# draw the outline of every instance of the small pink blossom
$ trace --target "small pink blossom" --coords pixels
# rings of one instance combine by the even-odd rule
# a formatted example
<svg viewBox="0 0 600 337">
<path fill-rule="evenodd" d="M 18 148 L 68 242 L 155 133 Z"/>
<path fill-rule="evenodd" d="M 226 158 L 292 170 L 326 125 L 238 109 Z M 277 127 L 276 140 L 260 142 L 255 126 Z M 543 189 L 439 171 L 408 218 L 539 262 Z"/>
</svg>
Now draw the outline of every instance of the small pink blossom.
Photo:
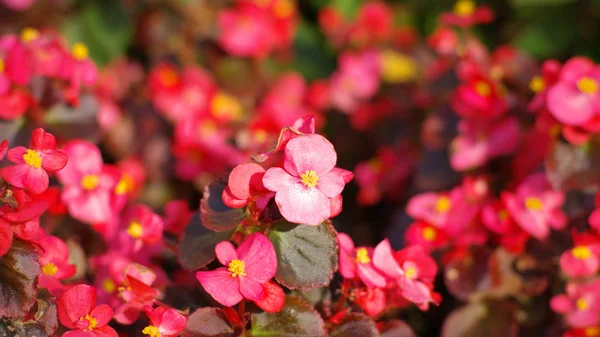
<svg viewBox="0 0 600 337">
<path fill-rule="evenodd" d="M 380 75 L 379 54 L 375 51 L 369 49 L 358 54 L 345 53 L 340 56 L 339 61 L 339 68 L 330 78 L 330 95 L 332 104 L 337 108 L 346 113 L 351 114 L 359 107 L 360 103 L 372 98 L 379 89 L 380 82 L 379 73 Z"/>
<path fill-rule="evenodd" d="M 567 284 L 566 289 L 566 294 L 561 294 L 553 297 L 550 302 L 550 307 L 556 312 L 565 316 L 567 322 L 574 327 L 584 327 L 596 325 L 600 322 L 600 279 L 598 278 L 586 283 L 578 283 L 572 282 Z"/>
<path fill-rule="evenodd" d="M 213 271 L 198 271 L 195 276 L 204 288 L 216 301 L 225 306 L 230 307 L 238 303 L 244 298 L 254 301 L 262 301 L 264 294 L 264 284 L 273 278 L 277 269 L 277 258 L 273 245 L 266 236 L 260 233 L 254 233 L 246 238 L 242 244 L 236 249 L 233 244 L 227 241 L 220 242 L 215 248 L 216 256 L 220 263 L 227 267 L 220 267 Z"/>
<path fill-rule="evenodd" d="M 441 14 L 440 21 L 446 25 L 452 25 L 463 28 L 469 28 L 476 24 L 493 22 L 494 14 L 490 8 L 486 6 L 477 6 L 474 0 L 457 0 L 453 8 L 452 12 Z"/>
<path fill-rule="evenodd" d="M 187 319 L 173 308 L 169 308 L 161 307 L 154 309 L 150 306 L 144 307 L 144 311 L 150 320 L 151 325 L 145 327 L 142 331 L 143 334 L 153 337 L 176 337 L 186 328 Z"/>
<path fill-rule="evenodd" d="M 386 286 L 386 279 L 375 267 L 372 261 L 373 255 L 373 248 L 367 247 L 355 247 L 354 243 L 350 237 L 343 233 L 339 233 L 337 236 L 338 243 L 340 248 L 339 267 L 341 275 L 345 278 L 350 279 L 359 279 L 369 288 Z"/>
<path fill-rule="evenodd" d="M 220 29 L 219 42 L 222 47 L 230 54 L 237 56 L 247 57 L 251 56 L 256 57 L 262 57 L 267 55 L 274 46 L 276 38 L 275 30 L 273 29 L 270 15 L 267 11 L 253 4 L 249 4 L 241 3 L 235 8 L 223 10 L 219 14 L 217 21 Z"/>
<path fill-rule="evenodd" d="M 600 239 L 594 235 L 585 233 L 581 234 L 573 231 L 574 247 L 562 253 L 560 260 L 560 266 L 562 271 L 569 277 L 582 277 L 594 275 L 600 270 L 600 263 L 599 259 L 600 253 Z"/>
</svg>

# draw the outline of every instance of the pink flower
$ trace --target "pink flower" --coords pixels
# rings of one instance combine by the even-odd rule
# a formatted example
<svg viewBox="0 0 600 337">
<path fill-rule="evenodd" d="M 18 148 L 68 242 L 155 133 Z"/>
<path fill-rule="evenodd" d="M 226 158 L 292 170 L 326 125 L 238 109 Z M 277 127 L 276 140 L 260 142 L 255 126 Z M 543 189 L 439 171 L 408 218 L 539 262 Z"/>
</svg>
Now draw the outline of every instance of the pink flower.
<svg viewBox="0 0 600 337">
<path fill-rule="evenodd" d="M 228 186 L 223 191 L 222 198 L 224 203 L 228 206 L 234 208 L 238 208 L 246 206 L 250 200 L 252 196 L 256 196 L 259 194 L 265 194 L 266 191 L 262 181 L 265 171 L 263 167 L 255 163 L 244 163 L 235 167 L 230 174 L 228 180 Z"/>
<path fill-rule="evenodd" d="M 130 239 L 133 240 L 133 251 L 138 251 L 145 244 L 147 245 L 159 242 L 162 238 L 163 229 L 164 225 L 162 219 L 147 206 L 139 204 L 134 206 L 127 212 L 123 221 L 125 229 Z"/>
<path fill-rule="evenodd" d="M 444 246 L 448 243 L 448 236 L 442 229 L 423 221 L 414 221 L 407 229 L 405 233 L 405 240 L 407 244 L 414 245 L 419 245 L 428 251 L 438 249 Z"/>
<path fill-rule="evenodd" d="M 68 262 L 69 258 L 69 247 L 60 239 L 53 236 L 47 236 L 39 242 L 44 251 L 38 260 L 42 269 L 42 273 L 38 279 L 39 286 L 51 289 L 56 284 L 55 280 L 61 280 L 71 278 L 76 272 L 76 266 Z"/>
<path fill-rule="evenodd" d="M 125 268 L 125 273 L 124 286 L 119 288 L 119 295 L 123 302 L 116 310 L 114 317 L 116 321 L 122 324 L 133 324 L 138 318 L 140 313 L 145 306 L 152 306 L 153 302 L 160 294 L 159 290 L 152 287 L 152 286 L 158 276 L 150 269 L 138 264 L 132 263 Z"/>
<path fill-rule="evenodd" d="M 470 74 L 466 82 L 457 87 L 451 98 L 451 107 L 459 116 L 469 119 L 491 120 L 503 115 L 506 111 L 508 107 L 505 97 L 498 83 L 478 74 Z"/>
<path fill-rule="evenodd" d="M 28 9 L 34 5 L 36 1 L 37 0 L 3 0 L 4 5 L 9 8 L 16 11 L 24 11 Z"/>
<path fill-rule="evenodd" d="M 335 168 L 337 157 L 334 147 L 328 140 L 318 134 L 298 136 L 290 140 L 285 147 L 283 168 L 279 167 L 272 167 L 264 174 L 263 183 L 266 188 L 276 193 L 275 200 L 283 217 L 291 222 L 312 225 L 318 225 L 332 215 L 332 200 L 339 197 L 345 185 L 344 176 L 340 170 Z"/>
<path fill-rule="evenodd" d="M 197 271 L 196 277 L 205 290 L 220 304 L 230 307 L 238 303 L 244 298 L 254 301 L 262 301 L 264 294 L 264 284 L 274 277 L 277 269 L 277 258 L 273 245 L 266 236 L 260 233 L 254 233 L 246 238 L 242 244 L 236 249 L 229 241 L 220 242 L 215 248 L 217 258 L 221 264 L 225 266 L 212 271 Z"/>
<path fill-rule="evenodd" d="M 99 149 L 94 145 L 86 141 L 75 140 L 68 143 L 64 148 L 71 159 L 65 168 L 57 174 L 60 181 L 64 186 L 62 193 L 62 200 L 67 205 L 70 215 L 83 222 L 91 224 L 97 223 L 106 222 L 112 217 L 113 213 L 110 202 L 111 195 L 119 179 L 104 169 L 104 164 Z"/>
<path fill-rule="evenodd" d="M 217 21 L 220 29 L 219 42 L 222 47 L 230 54 L 235 56 L 250 57 L 262 57 L 269 53 L 274 45 L 276 38 L 271 19 L 267 11 L 252 4 L 246 4 L 242 3 L 233 9 L 227 9 L 220 12 Z"/>
<path fill-rule="evenodd" d="M 445 13 L 441 15 L 440 20 L 443 24 L 449 25 L 453 25 L 464 28 L 469 28 L 475 24 L 492 22 L 494 18 L 494 14 L 488 6 L 479 6 L 478 8 L 474 0 L 457 0 L 451 13 Z"/>
<path fill-rule="evenodd" d="M 503 193 L 502 197 L 507 209 L 518 224 L 527 232 L 538 239 L 545 240 L 550 233 L 550 228 L 561 229 L 566 225 L 567 219 L 561 208 L 564 202 L 564 194 L 558 191 L 554 191 L 546 179 L 543 173 L 538 173 L 530 176 L 521 183 L 514 194 L 507 192 Z"/>
<path fill-rule="evenodd" d="M 0 143 L 0 160 L 3 160 L 7 152 L 8 148 L 8 142 L 9 141 L 5 140 L 1 142 Z"/>
<path fill-rule="evenodd" d="M 62 336 L 67 337 L 117 337 L 118 335 L 114 329 L 107 325 L 112 318 L 113 314 L 113 310 L 109 305 L 103 304 L 95 306 L 96 300 L 96 288 L 88 285 L 76 285 L 64 293 L 57 301 L 58 309 L 58 316 L 62 325 L 71 330 L 64 333 Z"/>
<path fill-rule="evenodd" d="M 546 60 L 542 65 L 541 76 L 534 76 L 531 80 L 529 84 L 530 89 L 536 94 L 528 106 L 531 111 L 537 112 L 546 107 L 548 89 L 552 87 L 559 79 L 561 64 L 556 60 Z"/>
<path fill-rule="evenodd" d="M 373 97 L 378 90 L 380 80 L 379 76 L 380 72 L 379 57 L 378 53 L 370 49 L 357 54 L 346 53 L 341 55 L 339 59 L 339 68 L 330 78 L 330 95 L 332 104 L 337 108 L 346 113 L 352 113 L 363 102 Z"/>
<path fill-rule="evenodd" d="M 596 325 L 600 322 L 600 279 L 598 278 L 586 283 L 568 283 L 566 287 L 566 294 L 561 294 L 553 297 L 550 302 L 551 309 L 565 316 L 566 320 L 571 326 L 578 327 L 584 327 Z"/>
<path fill-rule="evenodd" d="M 186 327 L 187 320 L 184 316 L 177 312 L 177 310 L 170 308 L 161 307 L 154 309 L 150 306 L 144 307 L 144 311 L 150 320 L 151 325 L 145 327 L 142 331 L 142 333 L 151 337 L 177 337 Z"/>
<path fill-rule="evenodd" d="M 482 124 L 467 120 L 464 120 L 459 123 L 459 135 L 453 141 L 451 145 L 451 156 L 450 160 L 453 170 L 462 171 L 478 167 L 484 164 L 491 159 L 500 156 L 510 154 L 515 150 L 519 143 L 519 125 L 516 118 L 508 118 L 502 121 Z"/>
<path fill-rule="evenodd" d="M 429 303 L 438 304 L 438 295 L 432 291 L 434 278 L 437 273 L 437 265 L 421 246 L 417 245 L 411 246 L 394 253 L 388 240 L 386 239 L 375 247 L 373 261 L 375 266 L 388 277 L 396 281 L 399 287 L 401 294 L 407 299 L 416 304 L 423 310 L 427 310 Z"/>
<path fill-rule="evenodd" d="M 372 261 L 373 253 L 373 248 L 363 247 L 355 247 L 351 238 L 347 235 L 343 233 L 338 233 L 337 238 L 340 249 L 340 254 L 339 267 L 341 275 L 345 278 L 350 279 L 359 279 L 369 288 L 386 286 L 386 281 L 384 277 L 375 267 Z"/>
<path fill-rule="evenodd" d="M 560 266 L 562 271 L 569 277 L 582 277 L 594 275 L 600 270 L 600 263 L 599 259 L 600 251 L 600 240 L 595 236 L 590 234 L 573 232 L 573 237 L 575 246 L 573 248 L 563 252 L 560 258 Z"/>
<path fill-rule="evenodd" d="M 548 90 L 547 97 L 547 106 L 552 115 L 562 123 L 573 126 L 583 124 L 591 119 L 591 118 L 600 114 L 600 73 L 600 69 L 592 60 L 582 57 L 574 57 L 565 63 L 560 72 L 559 77 L 559 81 Z"/>
<path fill-rule="evenodd" d="M 48 188 L 49 182 L 48 173 L 52 173 L 63 169 L 67 164 L 68 158 L 64 151 L 60 150 L 56 150 L 56 140 L 54 136 L 45 132 L 43 129 L 39 128 L 33 131 L 29 149 L 21 146 L 9 149 L 7 158 L 16 165 L 2 169 L 1 173 L 5 180 L 10 184 L 17 187 L 27 189 L 34 194 L 39 194 L 43 192 Z"/>
</svg>

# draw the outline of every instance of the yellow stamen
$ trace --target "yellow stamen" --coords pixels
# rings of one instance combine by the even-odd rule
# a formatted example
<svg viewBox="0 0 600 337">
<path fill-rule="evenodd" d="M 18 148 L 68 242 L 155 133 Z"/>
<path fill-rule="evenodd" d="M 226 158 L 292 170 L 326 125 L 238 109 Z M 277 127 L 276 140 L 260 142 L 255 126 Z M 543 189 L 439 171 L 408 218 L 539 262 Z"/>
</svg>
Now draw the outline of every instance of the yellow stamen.
<svg viewBox="0 0 600 337">
<path fill-rule="evenodd" d="M 151 337 L 161 337 L 161 335 L 159 329 L 155 326 L 146 326 L 142 331 L 143 334 L 148 335 Z"/>
<path fill-rule="evenodd" d="M 82 188 L 88 191 L 94 190 L 98 185 L 99 183 L 99 178 L 97 175 L 91 174 L 87 174 L 89 175 L 86 175 L 82 178 L 81 183 Z"/>
<path fill-rule="evenodd" d="M 33 28 L 27 27 L 21 31 L 20 37 L 22 42 L 27 43 L 37 39 L 40 35 L 38 30 Z"/>
<path fill-rule="evenodd" d="M 369 256 L 368 251 L 366 248 L 359 248 L 356 253 L 356 260 L 357 262 L 362 264 L 366 264 L 371 262 L 371 260 Z"/>
<path fill-rule="evenodd" d="M 143 229 L 142 225 L 138 222 L 136 221 L 132 221 L 134 222 L 131 222 L 127 230 L 127 233 L 131 236 L 135 238 L 139 238 L 142 237 L 143 233 Z"/>
<path fill-rule="evenodd" d="M 417 271 L 415 267 L 409 266 L 411 267 L 406 268 L 405 273 L 405 277 L 410 280 L 414 279 L 417 275 Z"/>
<path fill-rule="evenodd" d="M 525 204 L 526 208 L 532 211 L 540 211 L 543 207 L 543 203 L 539 198 L 535 197 L 528 197 L 527 199 L 526 197 Z"/>
<path fill-rule="evenodd" d="M 545 88 L 545 82 L 541 76 L 534 76 L 531 80 L 529 84 L 529 87 L 532 92 L 537 93 L 538 93 L 544 90 Z"/>
<path fill-rule="evenodd" d="M 472 16 L 476 9 L 476 5 L 474 1 L 468 0 L 458 0 L 455 4 L 453 8 L 453 11 L 456 15 L 461 16 Z"/>
<path fill-rule="evenodd" d="M 228 270 L 233 274 L 230 274 L 234 277 L 241 276 L 246 276 L 245 269 L 245 263 L 242 261 L 238 259 L 234 259 L 229 263 Z"/>
<path fill-rule="evenodd" d="M 103 290 L 108 293 L 110 294 L 114 292 L 116 289 L 116 284 L 111 278 L 107 278 L 103 280 L 102 286 Z"/>
<path fill-rule="evenodd" d="M 71 52 L 74 58 L 80 61 L 82 61 L 88 58 L 89 54 L 89 50 L 87 46 L 85 44 L 81 43 L 77 43 L 75 44 L 74 44 L 71 50 Z"/>
<path fill-rule="evenodd" d="M 588 337 L 595 337 L 600 336 L 600 328 L 596 327 L 587 327 L 589 328 L 585 328 L 585 335 Z"/>
<path fill-rule="evenodd" d="M 436 212 L 441 213 L 446 213 L 451 209 L 452 205 L 450 198 L 446 196 L 441 196 L 443 197 L 438 198 L 437 203 L 436 201 L 435 208 Z"/>
<path fill-rule="evenodd" d="M 30 166 L 34 168 L 39 169 L 42 165 L 42 159 L 37 152 L 37 151 L 30 149 L 28 149 L 26 153 L 23 156 L 24 161 Z"/>
<path fill-rule="evenodd" d="M 583 260 L 590 258 L 592 254 L 591 250 L 586 246 L 580 245 L 581 246 L 577 246 L 572 249 L 571 253 L 574 257 L 578 259 Z"/>
<path fill-rule="evenodd" d="M 5 64 L 4 60 L 0 59 L 0 73 L 3 73 L 5 69 Z"/>
<path fill-rule="evenodd" d="M 273 12 L 276 17 L 281 18 L 286 18 L 290 16 L 294 13 L 295 8 L 294 6 L 294 2 L 290 0 L 277 0 L 274 5 L 273 8 Z"/>
<path fill-rule="evenodd" d="M 489 84 L 484 81 L 478 81 L 475 85 L 475 91 L 481 96 L 486 97 L 490 95 L 491 93 L 491 88 Z"/>
<path fill-rule="evenodd" d="M 318 182 L 320 178 L 314 170 L 306 170 L 305 172 L 300 175 L 301 180 L 304 185 L 309 188 L 313 188 L 313 187 L 317 186 Z"/>
<path fill-rule="evenodd" d="M 92 331 L 97 325 L 98 324 L 97 319 L 89 315 L 84 316 L 86 317 L 80 317 L 80 320 L 86 320 L 88 321 L 88 325 L 87 329 L 84 329 L 84 331 L 88 330 Z"/>
<path fill-rule="evenodd" d="M 118 195 L 122 195 L 128 193 L 133 186 L 134 186 L 134 182 L 132 178 L 128 175 L 124 174 L 120 180 L 115 188 L 115 193 Z"/>
<path fill-rule="evenodd" d="M 216 124 L 212 121 L 208 120 L 201 122 L 199 127 L 199 131 L 201 135 L 210 135 L 214 134 L 217 130 Z"/>
<path fill-rule="evenodd" d="M 589 308 L 589 302 L 586 300 L 582 298 L 579 298 L 576 302 L 576 306 L 579 310 L 584 311 L 588 310 Z"/>
<path fill-rule="evenodd" d="M 263 129 L 258 129 L 254 131 L 254 137 L 257 142 L 262 144 L 266 142 L 268 138 L 268 133 Z"/>
<path fill-rule="evenodd" d="M 240 118 L 242 113 L 242 107 L 239 101 L 233 96 L 223 92 L 219 92 L 213 97 L 211 104 L 211 112 L 215 117 L 220 119 L 235 120 Z"/>
<path fill-rule="evenodd" d="M 53 276 L 57 273 L 58 269 L 58 268 L 54 263 L 50 262 L 50 263 L 45 264 L 42 268 L 43 273 L 49 276 Z"/>
<path fill-rule="evenodd" d="M 383 80 L 388 83 L 405 83 L 414 80 L 417 74 L 417 67 L 414 61 L 409 57 L 392 50 L 384 50 L 381 54 L 381 72 Z"/>
<path fill-rule="evenodd" d="M 427 228 L 423 229 L 422 234 L 423 238 L 427 241 L 434 241 L 437 237 L 437 232 L 434 228 L 430 227 L 425 227 Z"/>
<path fill-rule="evenodd" d="M 588 77 L 583 77 L 577 82 L 577 86 L 579 90 L 583 93 L 588 94 L 595 94 L 598 90 L 598 83 L 595 79 Z"/>
</svg>

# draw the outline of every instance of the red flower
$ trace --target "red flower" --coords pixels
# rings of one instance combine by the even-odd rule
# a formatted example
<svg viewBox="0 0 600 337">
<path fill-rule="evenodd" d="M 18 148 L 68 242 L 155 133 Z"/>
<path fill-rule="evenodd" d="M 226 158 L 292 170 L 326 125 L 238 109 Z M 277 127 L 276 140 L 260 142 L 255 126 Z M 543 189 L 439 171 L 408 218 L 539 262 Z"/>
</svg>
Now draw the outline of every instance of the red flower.
<svg viewBox="0 0 600 337">
<path fill-rule="evenodd" d="M 468 28 L 476 24 L 483 23 L 488 23 L 494 20 L 494 13 L 486 6 L 481 6 L 477 7 L 475 2 L 471 0 L 458 0 L 455 4 L 452 12 L 442 14 L 440 18 L 441 22 L 448 25 L 454 25 L 459 27 Z"/>
<path fill-rule="evenodd" d="M 68 263 L 69 255 L 69 249 L 65 242 L 58 238 L 53 236 L 48 236 L 41 240 L 40 244 L 44 250 L 44 254 L 40 256 L 39 261 L 43 274 L 58 279 L 66 279 L 72 277 L 76 271 L 76 266 Z"/>
<path fill-rule="evenodd" d="M 170 308 L 161 307 L 154 309 L 150 306 L 144 307 L 144 311 L 150 320 L 151 324 L 143 329 L 142 333 L 151 337 L 176 337 L 185 328 L 187 321 L 185 317 L 177 312 L 177 310 Z"/>
<path fill-rule="evenodd" d="M 21 146 L 13 148 L 8 151 L 8 159 L 18 165 L 15 165 L 2 169 L 1 174 L 8 183 L 17 187 L 27 189 L 34 194 L 39 194 L 43 192 L 48 188 L 49 182 L 48 172 L 52 173 L 62 169 L 66 166 L 68 159 L 67 155 L 61 150 L 56 150 L 56 140 L 54 136 L 45 132 L 43 129 L 39 128 L 33 131 L 29 149 Z"/>
<path fill-rule="evenodd" d="M 113 310 L 110 306 L 103 304 L 95 306 L 96 300 L 96 288 L 88 285 L 77 285 L 67 291 L 58 299 L 58 316 L 62 325 L 71 330 L 61 335 L 64 337 L 116 337 L 118 336 L 115 330 L 106 324 L 112 319 L 113 314 Z"/>
<path fill-rule="evenodd" d="M 1 142 L 0 143 L 0 160 L 2 160 L 6 154 L 7 152 L 8 146 L 8 142 L 9 141 L 5 140 Z"/>
</svg>

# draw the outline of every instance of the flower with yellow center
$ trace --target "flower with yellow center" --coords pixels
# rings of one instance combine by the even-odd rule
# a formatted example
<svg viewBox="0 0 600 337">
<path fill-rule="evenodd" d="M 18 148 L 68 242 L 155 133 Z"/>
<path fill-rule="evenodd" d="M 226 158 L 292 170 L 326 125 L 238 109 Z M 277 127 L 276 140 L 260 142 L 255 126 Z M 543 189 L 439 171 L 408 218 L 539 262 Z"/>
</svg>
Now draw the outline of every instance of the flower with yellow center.
<svg viewBox="0 0 600 337">
<path fill-rule="evenodd" d="M 306 170 L 305 172 L 300 175 L 301 181 L 307 188 L 311 188 L 316 187 L 320 178 L 314 170 Z"/>
<path fill-rule="evenodd" d="M 576 259 L 585 260 L 591 257 L 592 253 L 590 249 L 587 246 L 581 245 L 574 247 L 571 252 L 572 256 L 576 258 Z"/>
<path fill-rule="evenodd" d="M 37 151 L 31 149 L 27 149 L 27 151 L 23 156 L 24 161 L 30 166 L 34 168 L 39 169 L 42 165 L 42 159 L 37 152 Z"/>
<path fill-rule="evenodd" d="M 453 11 L 456 15 L 464 17 L 473 15 L 476 9 L 476 5 L 474 1 L 470 0 L 458 0 L 455 4 L 453 8 Z"/>
<path fill-rule="evenodd" d="M 576 307 L 581 311 L 585 311 L 589 309 L 589 302 L 586 300 L 582 298 L 579 298 L 576 302 Z"/>
<path fill-rule="evenodd" d="M 124 174 L 120 180 L 115 188 L 115 193 L 118 195 L 122 195 L 128 193 L 130 190 L 134 185 L 133 179 L 128 175 Z"/>
<path fill-rule="evenodd" d="M 422 232 L 422 237 L 427 241 L 434 241 L 437 237 L 437 232 L 434 228 L 430 227 L 426 227 Z"/>
<path fill-rule="evenodd" d="M 381 60 L 381 72 L 383 80 L 388 83 L 405 83 L 414 80 L 417 74 L 417 68 L 415 62 L 409 57 L 390 49 L 384 51 L 380 54 Z"/>
<path fill-rule="evenodd" d="M 145 327 L 142 331 L 142 333 L 151 337 L 161 337 L 161 335 L 159 329 L 155 326 L 151 326 L 153 325 Z"/>
<path fill-rule="evenodd" d="M 366 248 L 359 248 L 356 253 L 356 262 L 363 264 L 366 264 L 371 262 L 371 260 L 369 256 L 368 251 Z"/>
<path fill-rule="evenodd" d="M 102 287 L 104 291 L 110 294 L 112 294 L 116 289 L 116 283 L 110 278 L 105 278 L 102 283 Z"/>
<path fill-rule="evenodd" d="M 89 315 L 89 314 L 84 317 L 80 317 L 80 320 L 87 320 L 88 322 L 88 326 L 84 331 L 88 330 L 92 331 L 96 327 L 98 323 L 96 318 L 93 317 Z"/>
<path fill-rule="evenodd" d="M 138 222 L 136 221 L 132 221 L 134 222 L 131 222 L 127 230 L 127 232 L 130 236 L 134 238 L 138 238 L 142 237 L 143 233 L 143 229 L 142 225 Z"/>
<path fill-rule="evenodd" d="M 38 30 L 33 28 L 27 27 L 21 31 L 20 38 L 22 42 L 27 43 L 28 43 L 37 39 L 40 35 Z"/>
<path fill-rule="evenodd" d="M 417 274 L 417 270 L 415 267 L 411 266 L 410 266 L 406 268 L 405 273 L 405 277 L 410 280 L 416 278 Z"/>
<path fill-rule="evenodd" d="M 242 260 L 236 259 L 235 259 L 230 262 L 228 267 L 228 271 L 231 272 L 232 277 L 245 276 L 246 276 L 245 269 L 245 264 Z"/>
<path fill-rule="evenodd" d="M 240 118 L 242 114 L 242 107 L 239 101 L 233 96 L 223 92 L 219 92 L 213 97 L 211 104 L 211 111 L 212 115 L 219 119 L 232 120 L 236 120 Z"/>
<path fill-rule="evenodd" d="M 274 5 L 273 8 L 273 12 L 276 17 L 281 18 L 285 18 L 289 17 L 293 14 L 295 9 L 293 0 L 276 0 Z"/>
<path fill-rule="evenodd" d="M 88 174 L 83 177 L 81 181 L 81 187 L 86 190 L 89 191 L 93 190 L 98 186 L 99 182 L 99 177 L 96 175 L 92 174 Z"/>
<path fill-rule="evenodd" d="M 542 210 L 543 206 L 543 203 L 539 198 L 535 197 L 527 197 L 525 201 L 525 205 L 528 210 L 534 211 L 538 211 Z"/>
<path fill-rule="evenodd" d="M 598 90 L 598 83 L 595 79 L 588 77 L 584 77 L 577 81 L 577 87 L 582 93 L 589 94 L 595 94 Z"/>
<path fill-rule="evenodd" d="M 81 43 L 77 43 L 72 46 L 71 52 L 74 58 L 80 61 L 82 61 L 88 58 L 89 54 L 89 50 L 87 46 L 85 44 Z"/>
<path fill-rule="evenodd" d="M 491 88 L 489 84 L 484 81 L 478 81 L 475 85 L 475 90 L 477 93 L 478 94 L 483 97 L 487 97 L 490 96 L 491 92 Z"/>
<path fill-rule="evenodd" d="M 449 212 L 452 206 L 452 203 L 449 197 L 445 196 L 443 196 L 438 198 L 435 205 L 435 211 L 439 213 L 445 213 Z"/>
<path fill-rule="evenodd" d="M 57 273 L 58 269 L 58 267 L 53 263 L 52 262 L 45 264 L 42 268 L 42 272 L 47 275 L 49 276 L 53 276 Z"/>
<path fill-rule="evenodd" d="M 541 76 L 534 76 L 531 80 L 529 84 L 529 87 L 532 92 L 537 93 L 538 93 L 544 90 L 545 88 L 545 82 Z"/>
<path fill-rule="evenodd" d="M 587 327 L 589 328 L 585 328 L 585 335 L 588 337 L 596 337 L 600 336 L 600 328 L 596 327 Z"/>
</svg>

